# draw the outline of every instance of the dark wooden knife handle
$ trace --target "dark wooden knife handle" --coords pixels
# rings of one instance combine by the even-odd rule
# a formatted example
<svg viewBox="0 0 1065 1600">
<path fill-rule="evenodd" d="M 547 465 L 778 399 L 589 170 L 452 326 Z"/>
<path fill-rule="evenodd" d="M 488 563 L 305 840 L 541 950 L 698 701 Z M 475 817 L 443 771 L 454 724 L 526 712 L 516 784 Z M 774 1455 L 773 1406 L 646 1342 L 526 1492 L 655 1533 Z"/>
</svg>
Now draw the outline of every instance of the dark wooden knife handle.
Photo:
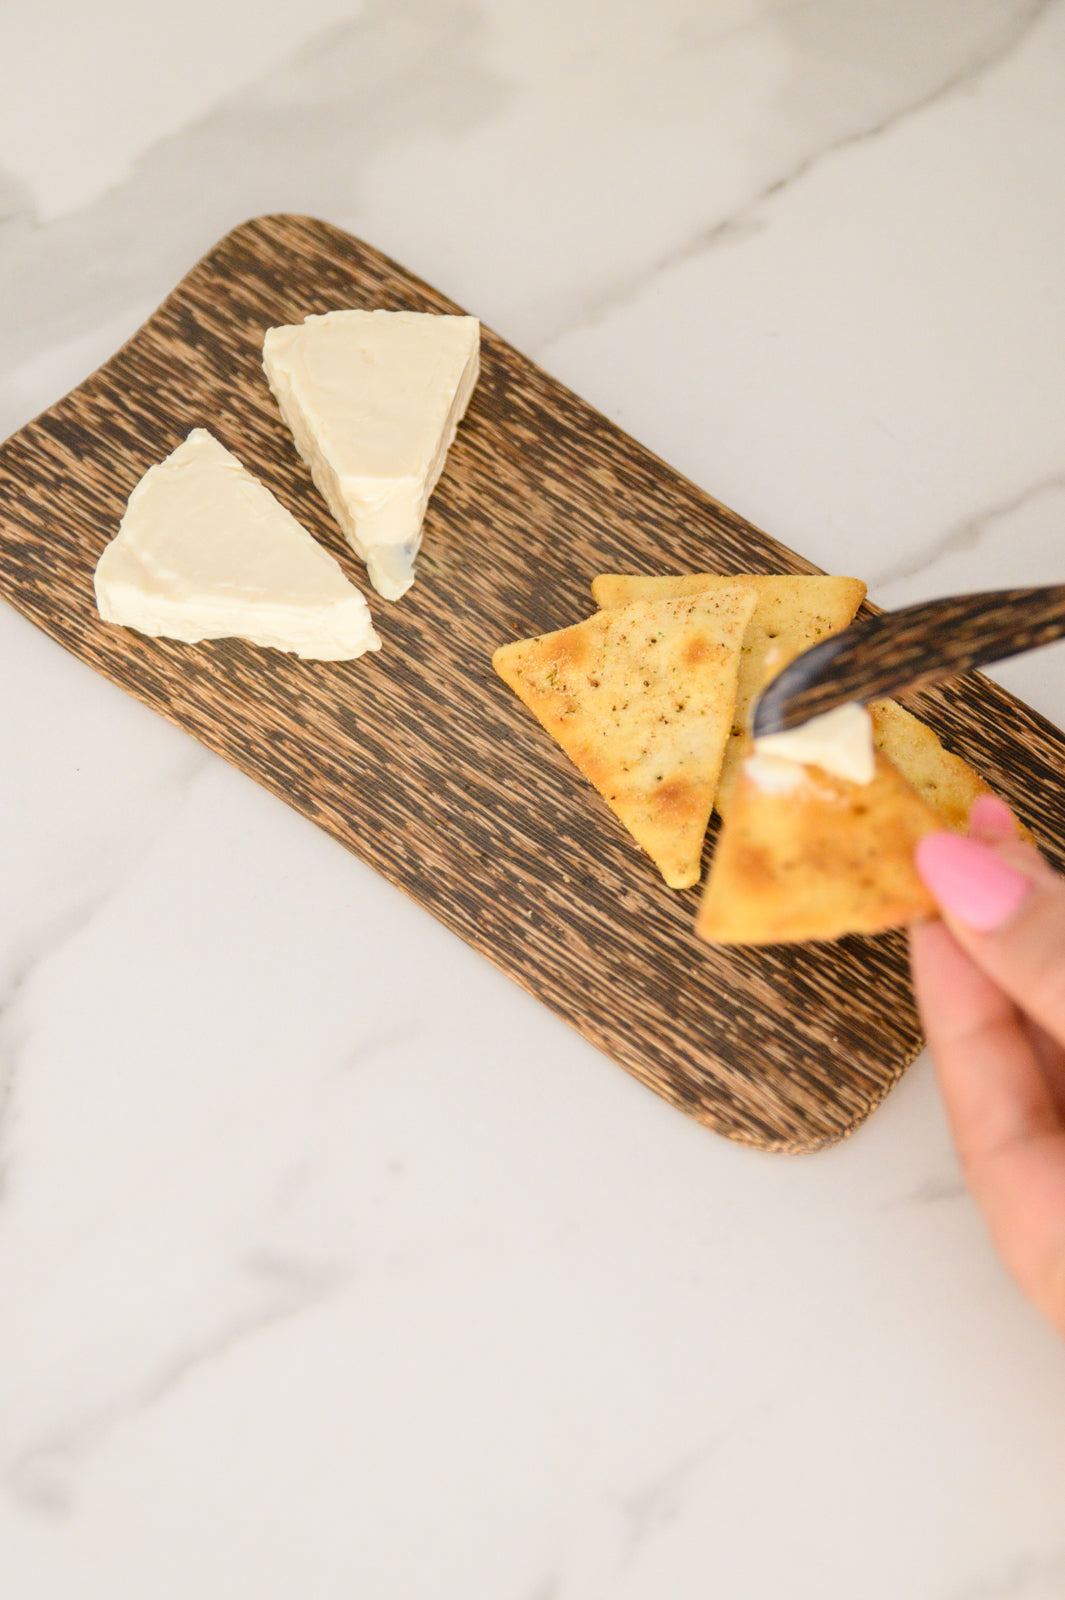
<svg viewBox="0 0 1065 1600">
<path fill-rule="evenodd" d="M 919 688 L 970 669 L 1035 649 L 1065 635 L 1065 584 L 972 593 L 915 605 L 859 622 L 800 655 L 765 689 L 756 706 L 751 728 L 756 737 L 796 726 L 849 700 L 863 702 Z"/>
</svg>

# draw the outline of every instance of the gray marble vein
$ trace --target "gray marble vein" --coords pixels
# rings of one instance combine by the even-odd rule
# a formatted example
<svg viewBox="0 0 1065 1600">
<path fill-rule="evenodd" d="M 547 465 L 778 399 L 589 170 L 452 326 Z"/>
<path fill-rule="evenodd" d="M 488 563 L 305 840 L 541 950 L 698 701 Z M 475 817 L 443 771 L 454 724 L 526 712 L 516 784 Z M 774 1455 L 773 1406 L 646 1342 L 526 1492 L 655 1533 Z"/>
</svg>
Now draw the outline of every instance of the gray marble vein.
<svg viewBox="0 0 1065 1600">
<path fill-rule="evenodd" d="M 257 1303 L 169 1357 L 145 1383 L 24 1449 L 2 1476 L 9 1496 L 28 1509 L 58 1517 L 73 1511 L 76 1480 L 94 1452 L 123 1425 L 162 1401 L 189 1379 L 257 1335 L 320 1304 L 343 1290 L 350 1278 L 350 1269 L 334 1264 L 322 1265 L 259 1254 L 243 1262 L 243 1272 L 253 1283 Z"/>
<path fill-rule="evenodd" d="M 678 40 L 687 47 L 699 50 L 717 46 L 727 41 L 757 32 L 768 22 L 776 21 L 787 14 L 823 6 L 825 0 L 780 0 L 761 7 L 755 16 L 723 26 L 716 25 L 712 9 L 700 10 L 681 21 L 677 31 Z"/>
<path fill-rule="evenodd" d="M 944 1178 L 930 1178 L 921 1184 L 896 1204 L 908 1206 L 938 1204 L 966 1198 L 968 1194 L 967 1186 L 960 1176 Z"/>
<path fill-rule="evenodd" d="M 557 1600 L 561 1592 L 561 1578 L 555 1575 L 550 1578 L 546 1578 L 527 1594 L 524 1600 Z"/>
<path fill-rule="evenodd" d="M 7 1176 L 7 1155 L 4 1132 L 20 1058 L 28 1033 L 22 1013 L 22 1003 L 29 986 L 42 964 L 60 951 L 86 928 L 121 886 L 122 879 L 112 879 L 109 883 L 99 885 L 50 924 L 31 946 L 20 949 L 8 970 L 0 997 L 0 1202 L 2 1202 Z"/>
<path fill-rule="evenodd" d="M 123 852 L 108 852 L 105 861 L 93 861 L 93 868 L 79 884 L 72 885 L 62 909 L 35 929 L 31 938 L 17 939 L 6 959 L 0 989 L 0 1202 L 8 1169 L 4 1130 L 22 1049 L 28 1035 L 22 1011 L 25 997 L 42 966 L 54 958 L 85 931 L 121 891 L 189 797 L 198 778 L 209 768 L 215 758 L 193 745 L 184 760 L 176 763 L 167 771 L 166 804 L 153 811 L 149 825 L 134 838 L 127 838 Z"/>
<path fill-rule="evenodd" d="M 949 528 L 916 555 L 880 571 L 870 581 L 870 588 L 878 591 L 924 573 L 944 557 L 964 551 L 975 550 L 1003 519 L 1028 508 L 1046 496 L 1065 489 L 1065 472 L 1050 475 Z"/>
<path fill-rule="evenodd" d="M 1065 1546 L 1041 1555 L 1029 1555 L 1012 1562 L 999 1573 L 975 1584 L 969 1584 L 950 1590 L 946 1600 L 1060 1600 L 1065 1593 Z"/>
<path fill-rule="evenodd" d="M 686 240 L 630 275 L 573 298 L 541 336 L 548 343 L 600 322 L 635 299 L 660 276 L 763 226 L 762 210 L 822 164 L 847 149 L 878 139 L 952 94 L 970 89 L 981 76 L 1006 62 L 1058 0 L 1018 0 L 1009 6 L 914 3 L 863 8 L 859 19 L 845 0 L 815 0 L 809 4 L 784 6 L 769 14 L 792 45 L 795 66 L 789 85 L 780 96 L 787 147 L 804 149 L 796 160 L 782 154 L 779 170 L 729 214 L 713 219 Z M 852 107 L 847 104 L 847 71 L 840 71 L 841 60 L 856 73 L 864 69 L 880 93 L 860 95 Z M 705 47 L 711 49 L 733 35 L 733 30 L 706 36 Z M 848 63 L 848 45 L 858 52 Z"/>
<path fill-rule="evenodd" d="M 525 1600 L 556 1600 L 560 1593 L 560 1585 L 561 1581 L 558 1576 L 552 1576 L 541 1582 L 537 1582 L 535 1589 L 525 1596 Z"/>
<path fill-rule="evenodd" d="M 387 1057 L 409 1045 L 412 1041 L 424 1035 L 426 1031 L 425 1022 L 411 1020 L 380 1030 L 367 1038 L 359 1041 L 341 1061 L 341 1070 L 347 1072 L 375 1064 L 382 1057 Z"/>
<path fill-rule="evenodd" d="M 679 1514 L 684 1493 L 694 1476 L 702 1467 L 717 1443 L 717 1439 L 703 1448 L 685 1455 L 662 1474 L 622 1501 L 621 1508 L 625 1524 L 626 1537 L 625 1562 L 631 1561 L 639 1550 L 658 1530 L 674 1521 Z"/>
<path fill-rule="evenodd" d="M 6 300 L 19 306 L 20 316 L 4 318 L 0 338 L 0 377 L 49 344 L 72 338 L 147 297 L 161 296 L 217 238 L 250 215 L 277 210 L 350 215 L 358 204 L 360 170 L 369 153 L 424 129 L 440 133 L 470 127 L 493 114 L 508 94 L 508 85 L 478 61 L 481 12 L 462 0 L 374 0 L 359 19 L 329 29 L 298 52 L 294 60 L 146 152 L 127 179 L 75 214 L 40 223 L 25 189 L 0 173 L 0 283 Z"/>
</svg>

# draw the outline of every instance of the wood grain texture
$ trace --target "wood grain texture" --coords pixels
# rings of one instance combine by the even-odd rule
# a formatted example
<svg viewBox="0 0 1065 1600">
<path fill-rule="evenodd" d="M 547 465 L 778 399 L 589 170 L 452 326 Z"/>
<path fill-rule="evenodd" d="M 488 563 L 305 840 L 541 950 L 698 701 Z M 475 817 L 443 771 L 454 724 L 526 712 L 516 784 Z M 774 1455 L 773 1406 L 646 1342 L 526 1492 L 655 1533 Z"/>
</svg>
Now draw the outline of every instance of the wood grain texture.
<svg viewBox="0 0 1065 1600">
<path fill-rule="evenodd" d="M 458 308 L 372 249 L 315 220 L 283 216 L 256 219 L 226 236 L 111 362 L 0 449 L 2 594 L 72 652 L 285 799 L 415 899 L 655 1091 L 722 1134 L 768 1150 L 814 1150 L 852 1131 L 898 1079 L 920 1044 L 901 935 L 847 939 L 833 946 L 716 951 L 693 936 L 697 891 L 671 893 L 592 790 L 490 669 L 496 644 L 565 625 L 593 611 L 588 584 L 598 571 L 808 572 L 817 570 L 696 489 L 486 329 L 482 377 L 430 506 L 417 584 L 396 606 L 369 597 L 385 649 L 353 663 L 308 663 L 232 640 L 190 647 L 103 625 L 93 603 L 92 572 L 137 479 L 197 425 L 211 429 L 340 560 L 362 589 L 366 580 L 312 486 L 266 386 L 259 359 L 266 327 L 343 306 L 452 311 Z M 1065 833 L 1065 740 L 1045 720 L 977 676 L 922 695 L 914 707 L 1018 809 L 1057 860 Z"/>
</svg>

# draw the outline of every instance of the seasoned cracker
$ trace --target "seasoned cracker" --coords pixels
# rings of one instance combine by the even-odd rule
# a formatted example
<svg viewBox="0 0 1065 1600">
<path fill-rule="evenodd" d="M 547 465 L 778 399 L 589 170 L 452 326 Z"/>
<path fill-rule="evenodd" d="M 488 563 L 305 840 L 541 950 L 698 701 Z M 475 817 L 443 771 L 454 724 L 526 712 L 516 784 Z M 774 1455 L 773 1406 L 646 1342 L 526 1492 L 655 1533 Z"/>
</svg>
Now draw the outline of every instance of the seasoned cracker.
<svg viewBox="0 0 1065 1600">
<path fill-rule="evenodd" d="M 960 832 L 965 832 L 974 802 L 982 796 L 992 792 L 989 785 L 960 757 L 946 750 L 934 732 L 910 712 L 893 700 L 871 702 L 868 708 L 872 717 L 875 744 L 922 797 L 939 812 L 946 825 Z"/>
<path fill-rule="evenodd" d="M 601 794 L 628 830 L 653 859 L 669 887 L 682 888 L 698 883 L 702 848 L 725 748 L 734 720 L 741 646 L 757 598 L 750 586 L 732 584 L 683 598 L 640 599 L 556 632 L 500 647 L 492 664 Z"/>
<path fill-rule="evenodd" d="M 730 810 L 723 825 L 695 927 L 702 938 L 720 944 L 761 944 L 830 940 L 852 933 L 874 934 L 936 913 L 935 903 L 915 871 L 914 848 L 922 836 L 943 826 L 942 816 L 920 797 L 887 759 L 877 753 L 875 778 L 868 784 L 856 784 L 792 762 L 756 754 L 743 762 Z"/>
<path fill-rule="evenodd" d="M 724 587 L 747 586 L 755 592 L 757 602 L 743 642 L 734 724 L 724 758 L 715 806 L 725 816 L 736 783 L 751 708 L 770 673 L 770 657 L 774 674 L 808 648 L 849 625 L 865 596 L 866 585 L 856 578 L 814 575 L 744 575 L 735 577 L 697 574 L 659 577 L 601 575 L 592 582 L 593 597 L 602 609 L 622 605 L 637 599 L 660 599 L 714 593 Z"/>
</svg>

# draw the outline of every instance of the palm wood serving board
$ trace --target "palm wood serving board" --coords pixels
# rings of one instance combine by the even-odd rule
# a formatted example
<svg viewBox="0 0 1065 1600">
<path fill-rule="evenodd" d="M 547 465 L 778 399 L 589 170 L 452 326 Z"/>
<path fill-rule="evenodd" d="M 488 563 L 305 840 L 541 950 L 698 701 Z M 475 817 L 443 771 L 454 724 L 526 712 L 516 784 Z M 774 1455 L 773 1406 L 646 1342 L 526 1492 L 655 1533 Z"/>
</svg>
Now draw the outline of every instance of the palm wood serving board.
<svg viewBox="0 0 1065 1600">
<path fill-rule="evenodd" d="M 723 1135 L 769 1150 L 821 1148 L 852 1131 L 891 1088 L 921 1046 L 901 934 L 798 947 L 719 949 L 698 942 L 692 929 L 698 891 L 671 892 L 592 789 L 490 668 L 497 644 L 566 625 L 594 611 L 588 585 L 597 572 L 810 572 L 818 570 L 703 493 L 486 329 L 481 377 L 429 507 L 415 588 L 397 605 L 369 597 L 384 649 L 350 663 L 309 662 L 232 639 L 192 646 L 102 624 L 95 609 L 92 572 L 137 480 L 197 426 L 207 427 L 255 473 L 365 588 L 365 573 L 342 539 L 281 421 L 260 366 L 265 329 L 342 306 L 455 312 L 458 307 L 373 249 L 314 219 L 271 215 L 238 227 L 198 264 L 132 340 L 90 379 L 0 447 L 0 581 L 5 598 L 67 648 L 287 801 L 425 907 L 652 1089 Z M 972 762 L 1020 813 L 1054 856 L 1065 833 L 1065 741 L 1055 728 L 988 681 L 975 675 L 920 697 L 917 707 L 950 747 Z"/>
</svg>

